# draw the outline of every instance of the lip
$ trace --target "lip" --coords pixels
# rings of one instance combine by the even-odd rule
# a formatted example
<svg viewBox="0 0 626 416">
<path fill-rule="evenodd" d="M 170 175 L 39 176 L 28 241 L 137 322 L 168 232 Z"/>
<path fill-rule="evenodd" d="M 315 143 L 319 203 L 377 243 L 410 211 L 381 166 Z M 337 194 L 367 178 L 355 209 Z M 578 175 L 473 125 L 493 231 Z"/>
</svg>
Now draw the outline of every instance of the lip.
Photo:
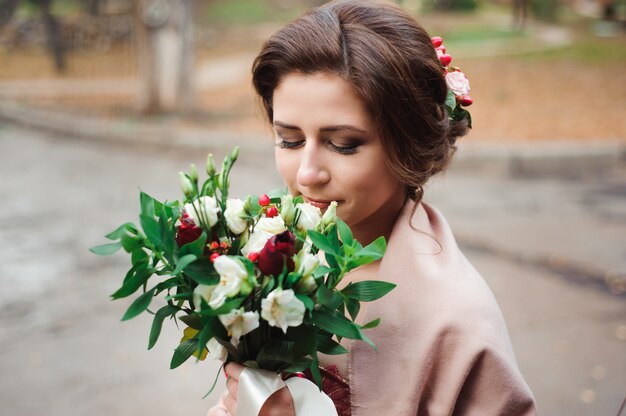
<svg viewBox="0 0 626 416">
<path fill-rule="evenodd" d="M 332 201 L 328 200 L 323 200 L 310 198 L 306 196 L 303 196 L 305 201 L 306 202 L 323 210 L 324 210 L 329 207 L 329 206 Z"/>
</svg>

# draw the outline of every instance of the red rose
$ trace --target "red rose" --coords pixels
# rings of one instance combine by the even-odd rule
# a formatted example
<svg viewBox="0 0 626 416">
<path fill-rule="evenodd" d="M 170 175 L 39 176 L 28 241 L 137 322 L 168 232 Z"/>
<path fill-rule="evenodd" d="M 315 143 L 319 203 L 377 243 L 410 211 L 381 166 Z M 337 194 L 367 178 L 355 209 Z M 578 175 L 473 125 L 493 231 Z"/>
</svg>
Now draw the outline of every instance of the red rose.
<svg viewBox="0 0 626 416">
<path fill-rule="evenodd" d="M 258 261 L 258 266 L 261 272 L 265 275 L 271 275 L 278 276 L 283 270 L 286 264 L 288 272 L 294 271 L 295 266 L 292 257 L 295 253 L 295 235 L 289 231 L 284 231 L 283 233 L 272 236 L 266 243 L 264 247 L 259 254 Z"/>
<path fill-rule="evenodd" d="M 181 247 L 186 244 L 194 241 L 198 239 L 202 233 L 201 228 L 196 225 L 191 217 L 186 213 L 184 213 L 180 220 L 181 224 L 177 231 L 176 237 L 176 241 L 179 247 Z"/>
</svg>

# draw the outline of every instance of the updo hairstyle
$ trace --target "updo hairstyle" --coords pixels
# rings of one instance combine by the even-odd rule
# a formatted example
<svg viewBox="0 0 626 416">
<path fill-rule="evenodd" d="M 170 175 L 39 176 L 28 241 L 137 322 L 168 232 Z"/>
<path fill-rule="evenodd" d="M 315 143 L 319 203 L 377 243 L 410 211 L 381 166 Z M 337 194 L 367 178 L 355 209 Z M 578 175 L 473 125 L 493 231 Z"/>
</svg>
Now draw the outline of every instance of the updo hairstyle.
<svg viewBox="0 0 626 416">
<path fill-rule="evenodd" d="M 429 35 L 410 15 L 393 3 L 349 0 L 331 2 L 310 11 L 286 26 L 270 37 L 254 61 L 252 70 L 254 87 L 261 100 L 269 122 L 273 122 L 273 94 L 283 77 L 291 73 L 311 74 L 321 72 L 338 75 L 352 86 L 363 100 L 377 128 L 385 150 L 388 167 L 406 187 L 408 193 L 418 202 L 422 195 L 422 187 L 429 178 L 447 167 L 456 149 L 455 140 L 468 132 L 468 123 L 466 119 L 455 122 L 449 119 L 444 104 L 447 93 L 447 87 L 442 66 L 437 57 Z"/>
</svg>

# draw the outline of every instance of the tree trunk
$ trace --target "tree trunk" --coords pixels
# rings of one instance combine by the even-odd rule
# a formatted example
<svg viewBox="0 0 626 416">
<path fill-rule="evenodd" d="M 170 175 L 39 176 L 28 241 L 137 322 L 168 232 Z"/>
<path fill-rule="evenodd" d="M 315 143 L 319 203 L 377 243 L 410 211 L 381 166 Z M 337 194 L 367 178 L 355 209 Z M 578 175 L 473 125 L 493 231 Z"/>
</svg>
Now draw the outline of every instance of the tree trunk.
<svg viewBox="0 0 626 416">
<path fill-rule="evenodd" d="M 20 0 L 0 0 L 0 29 L 9 22 L 14 14 L 18 4 Z"/>
<path fill-rule="evenodd" d="M 52 0 L 39 0 L 35 3 L 39 5 L 42 15 L 47 34 L 47 40 L 48 48 L 54 61 L 56 71 L 59 73 L 64 73 L 66 68 L 65 57 L 65 48 L 62 42 L 61 35 L 61 30 L 59 21 L 51 14 L 51 6 Z"/>
<path fill-rule="evenodd" d="M 139 108 L 144 113 L 187 112 L 191 110 L 194 102 L 193 73 L 193 34 L 191 0 L 137 0 L 137 49 L 139 60 L 140 79 Z"/>
</svg>

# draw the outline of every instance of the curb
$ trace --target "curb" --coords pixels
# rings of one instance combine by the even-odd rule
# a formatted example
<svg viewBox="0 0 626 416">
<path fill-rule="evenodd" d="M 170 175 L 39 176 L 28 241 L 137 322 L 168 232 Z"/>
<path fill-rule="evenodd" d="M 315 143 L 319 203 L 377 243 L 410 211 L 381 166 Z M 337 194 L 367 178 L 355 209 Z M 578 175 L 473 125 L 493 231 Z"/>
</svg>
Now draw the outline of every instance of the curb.
<svg viewBox="0 0 626 416">
<path fill-rule="evenodd" d="M 36 129 L 55 133 L 69 139 L 79 139 L 99 143 L 115 144 L 134 147 L 150 147 L 160 149 L 174 149 L 196 151 L 230 151 L 234 142 L 245 150 L 270 154 L 273 150 L 267 145 L 267 140 L 258 135 L 234 134 L 230 132 L 178 126 L 174 120 L 165 118 L 152 121 L 124 119 L 107 119 L 93 116 L 69 114 L 64 112 L 38 108 L 6 100 L 0 100 L 0 120 Z M 505 139 L 500 142 L 479 142 L 466 138 L 459 143 L 452 169 L 458 171 L 470 170 L 514 176 L 531 177 L 543 176 L 574 177 L 600 175 L 626 167 L 626 141 L 581 142 L 564 140 L 540 142 L 506 143 Z"/>
</svg>

